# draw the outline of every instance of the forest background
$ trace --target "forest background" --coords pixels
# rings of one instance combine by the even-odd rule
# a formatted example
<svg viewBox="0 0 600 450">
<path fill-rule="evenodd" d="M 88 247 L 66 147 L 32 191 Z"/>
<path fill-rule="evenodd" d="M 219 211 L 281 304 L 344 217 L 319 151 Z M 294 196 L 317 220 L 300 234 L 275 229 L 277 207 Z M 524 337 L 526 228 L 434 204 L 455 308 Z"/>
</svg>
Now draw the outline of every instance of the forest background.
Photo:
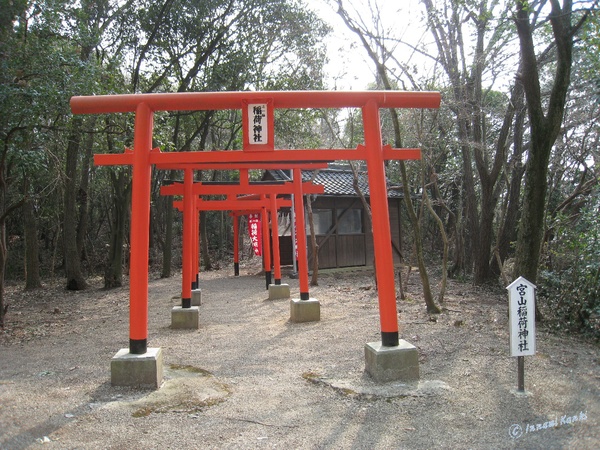
<svg viewBox="0 0 600 450">
<path fill-rule="evenodd" d="M 364 68 L 344 62 L 362 54 L 364 66 L 373 68 L 368 89 L 435 90 L 443 94 L 439 111 L 382 111 L 382 138 L 396 147 L 421 147 L 423 160 L 406 164 L 392 160 L 386 167 L 388 178 L 403 185 L 405 201 L 405 265 L 418 267 L 428 311 L 435 312 L 443 300 L 446 275 L 476 285 L 506 286 L 514 276 L 522 275 L 538 285 L 538 312 L 548 327 L 600 338 L 600 200 L 598 196 L 600 161 L 600 29 L 598 1 L 547 0 L 353 1 L 347 0 L 158 0 L 0 0 L 0 328 L 11 318 L 3 293 L 6 280 L 22 283 L 25 289 L 40 289 L 43 279 L 63 279 L 66 289 L 85 290 L 88 277 L 102 276 L 107 289 L 127 282 L 131 177 L 130 167 L 94 167 L 93 153 L 119 153 L 133 144 L 133 114 L 78 116 L 70 114 L 69 99 L 76 95 L 203 91 L 279 90 L 316 90 L 345 88 L 342 76 L 364 76 Z M 165 151 L 210 151 L 242 148 L 240 111 L 159 112 L 155 118 L 154 145 Z M 277 148 L 352 148 L 363 141 L 360 110 L 284 110 L 275 114 Z M 172 209 L 172 198 L 159 196 L 159 189 L 166 181 L 183 179 L 179 171 L 153 171 L 149 268 L 158 276 L 168 277 L 181 266 L 181 216 Z M 224 212 L 203 212 L 201 218 L 203 271 L 231 257 L 232 222 Z M 196 180 L 233 181 L 240 175 L 234 172 L 206 170 L 196 173 Z M 349 37 L 339 49 L 332 39 L 341 26 Z M 441 284 L 432 287 L 428 273 L 435 273 Z M 356 165 L 355 176 L 365 176 L 365 167 Z"/>
</svg>

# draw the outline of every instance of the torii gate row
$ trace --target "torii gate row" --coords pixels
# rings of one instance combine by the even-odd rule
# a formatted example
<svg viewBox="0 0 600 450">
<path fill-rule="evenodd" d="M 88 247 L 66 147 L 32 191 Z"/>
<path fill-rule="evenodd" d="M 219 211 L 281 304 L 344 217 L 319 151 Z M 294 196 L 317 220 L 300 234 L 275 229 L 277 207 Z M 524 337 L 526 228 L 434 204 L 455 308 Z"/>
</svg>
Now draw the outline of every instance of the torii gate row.
<svg viewBox="0 0 600 450">
<path fill-rule="evenodd" d="M 393 149 L 382 144 L 379 108 L 439 108 L 441 95 L 437 92 L 363 91 L 274 91 L 270 92 L 212 92 L 143 94 L 72 97 L 70 104 L 74 114 L 90 114 L 135 112 L 134 151 L 120 155 L 106 155 L 107 164 L 132 164 L 132 190 L 130 292 L 130 354 L 143 354 L 147 352 L 149 219 L 150 213 L 151 165 L 171 164 L 238 163 L 266 162 L 270 163 L 317 162 L 336 160 L 366 160 L 367 164 L 373 221 L 374 254 L 377 261 L 377 277 L 382 345 L 396 348 L 399 344 L 395 286 L 384 161 L 388 159 L 408 160 L 420 158 L 420 149 Z M 243 110 L 243 151 L 180 152 L 164 153 L 152 150 L 153 118 L 155 111 L 231 110 Z M 274 150 L 274 108 L 347 108 L 362 109 L 365 144 L 353 149 L 333 149 Z M 300 186 L 295 194 L 295 201 L 302 201 Z M 300 178 L 300 169 L 295 168 L 294 177 Z M 298 232 L 298 246 L 301 242 L 304 233 Z"/>
<path fill-rule="evenodd" d="M 233 218 L 234 242 L 234 276 L 239 276 L 239 216 L 246 216 L 259 212 L 254 210 L 243 209 L 245 210 L 233 210 L 228 214 Z M 275 272 L 275 285 L 281 284 L 281 275 L 277 276 L 278 270 L 280 271 L 281 267 L 278 234 L 277 237 L 277 242 L 273 244 L 273 250 L 275 261 L 274 260 Z M 291 200 L 282 201 L 278 199 L 276 208 L 287 207 L 293 208 L 294 206 Z M 275 214 L 274 219 L 271 224 L 272 230 L 279 227 L 277 214 Z M 308 272 L 306 278 L 306 283 L 308 283 Z M 267 285 L 268 287 L 269 280 L 267 280 Z M 305 284 L 303 280 L 301 284 Z"/>
<path fill-rule="evenodd" d="M 208 200 L 196 199 L 195 209 L 198 211 L 227 211 L 244 212 L 246 215 L 255 213 L 262 215 L 263 231 L 263 237 L 266 229 L 268 234 L 268 223 L 265 212 L 271 213 L 271 225 L 273 228 L 278 227 L 277 218 L 277 211 L 283 207 L 292 207 L 292 201 L 288 199 L 277 198 L 275 207 L 272 203 L 273 194 L 266 198 L 255 200 L 245 200 L 241 199 L 231 200 Z M 268 255 L 269 259 L 264 258 L 266 288 L 271 284 L 271 265 L 274 269 L 275 284 L 281 284 L 281 271 L 278 242 L 273 244 L 273 260 L 271 264 L 270 257 L 271 250 L 268 238 L 263 240 L 263 254 Z M 239 276 L 239 229 L 238 216 L 233 214 L 234 226 L 234 267 L 235 275 Z M 193 271 L 199 269 L 199 239 L 198 232 L 193 232 L 194 246 L 194 251 L 192 267 L 192 280 L 194 277 Z M 184 200 L 173 201 L 173 206 L 180 211 L 184 212 Z M 185 286 L 182 287 L 182 307 L 190 307 L 183 302 L 186 290 Z M 193 281 L 191 290 L 195 289 Z M 277 208 L 273 214 L 273 207 Z"/>
<path fill-rule="evenodd" d="M 198 227 L 190 223 L 189 227 L 186 227 L 186 216 L 194 215 L 194 207 L 192 203 L 186 205 L 186 198 L 193 198 L 202 195 L 226 195 L 230 198 L 231 208 L 226 207 L 226 203 L 221 203 L 219 208 L 234 209 L 249 209 L 249 195 L 243 200 L 236 196 L 240 194 L 266 195 L 291 194 L 301 189 L 302 194 L 322 194 L 324 190 L 323 186 L 315 185 L 310 182 L 301 182 L 300 177 L 297 181 L 289 182 L 248 182 L 248 170 L 240 170 L 240 182 L 223 184 L 219 182 L 194 182 L 191 188 L 187 185 L 192 178 L 191 168 L 185 167 L 184 183 L 175 183 L 161 187 L 161 195 L 182 195 L 184 199 L 184 251 L 186 239 L 192 243 L 192 236 Z M 270 248 L 269 252 L 265 252 L 264 260 L 267 289 L 270 283 L 271 273 Z M 306 267 L 306 276 L 302 276 L 300 282 L 301 297 L 309 298 L 308 285 L 308 267 Z M 186 299 L 191 298 L 191 289 L 189 293 L 185 279 L 183 283 L 184 288 L 182 292 L 182 305 L 192 303 Z M 310 164 L 309 168 L 324 168 L 327 164 Z M 263 234 L 267 234 L 264 227 L 268 225 L 268 221 L 263 220 Z M 285 164 L 285 167 L 298 167 L 298 164 Z M 191 189 L 192 196 L 186 194 L 186 189 Z M 301 211 L 296 211 L 296 215 L 303 214 L 303 207 Z M 188 260 L 184 254 L 184 268 Z M 220 205 L 215 201 L 211 201 L 213 206 Z M 237 204 L 236 201 L 244 201 L 244 204 Z M 280 281 L 280 275 L 275 278 Z M 302 164 L 303 169 L 306 164 Z"/>
<path fill-rule="evenodd" d="M 195 213 L 194 203 L 186 204 L 186 198 L 195 198 L 196 205 L 200 200 L 199 195 L 227 195 L 230 200 L 244 201 L 243 209 L 248 209 L 250 200 L 272 193 L 291 194 L 296 193 L 301 196 L 305 194 L 322 194 L 324 190 L 323 186 L 315 185 L 311 182 L 301 182 L 301 176 L 297 176 L 297 181 L 249 181 L 249 169 L 267 168 L 290 169 L 300 168 L 314 170 L 327 168 L 327 162 L 314 163 L 298 162 L 284 162 L 273 164 L 261 162 L 242 163 L 162 164 L 160 169 L 179 170 L 183 167 L 184 173 L 184 183 L 174 183 L 161 187 L 161 195 L 181 195 L 185 198 L 181 209 L 184 213 L 182 269 L 182 309 L 192 308 L 192 291 L 198 287 L 199 249 L 198 233 L 193 232 L 199 229 L 199 219 Z M 193 170 L 240 170 L 240 182 L 193 182 Z M 122 157 L 133 152 L 129 149 L 125 149 L 125 154 L 94 155 L 96 165 L 111 165 L 131 162 Z M 308 264 L 300 264 L 300 273 L 301 299 L 309 299 Z M 271 273 L 270 246 L 268 241 L 262 241 L 267 247 L 263 254 L 266 285 L 267 290 L 271 282 Z M 277 258 L 275 280 L 275 284 L 281 284 L 281 276 L 279 258 L 279 241 L 274 243 L 274 252 Z M 268 235 L 267 211 L 261 206 L 263 235 Z M 240 209 L 241 205 L 232 204 L 231 208 L 218 201 L 211 201 L 215 209 Z M 296 206 L 301 209 L 295 216 L 304 215 L 303 202 L 297 202 Z M 306 260 L 306 241 L 299 254 Z M 192 196 L 185 193 L 192 181 Z M 234 262 L 235 272 L 239 275 L 239 262 Z M 243 198 L 237 195 L 246 194 Z M 240 249 L 234 249 L 238 254 Z M 270 205 L 269 209 L 277 206 Z M 159 152 L 159 148 L 152 151 Z"/>
<path fill-rule="evenodd" d="M 235 210 L 256 209 L 261 211 L 262 216 L 263 236 L 269 236 L 269 230 L 267 212 L 271 211 L 271 219 L 273 226 L 278 228 L 276 211 L 282 206 L 291 206 L 291 202 L 281 199 L 277 199 L 277 195 L 289 195 L 301 189 L 301 194 L 320 194 L 324 193 L 324 187 L 310 182 L 302 182 L 300 177 L 295 181 L 277 182 L 273 181 L 254 183 L 248 183 L 247 173 L 240 173 L 240 179 L 246 182 L 224 184 L 220 183 L 194 182 L 192 188 L 192 205 L 185 204 L 188 197 L 185 193 L 188 174 L 189 169 L 185 169 L 184 183 L 175 183 L 161 187 L 161 195 L 183 195 L 182 210 L 184 214 L 184 241 L 187 234 L 194 235 L 197 242 L 198 234 L 193 232 L 199 228 L 195 226 L 187 232 L 185 216 L 188 210 L 194 215 L 194 201 L 197 209 L 212 210 Z M 264 250 L 263 254 L 266 284 L 267 290 L 271 282 L 271 251 L 268 239 L 263 241 Z M 279 258 L 279 242 L 273 241 L 273 253 L 276 285 L 281 284 L 281 274 Z M 308 264 L 304 273 L 300 278 L 300 286 L 301 298 L 309 299 Z M 182 308 L 191 303 L 191 287 L 189 292 L 184 277 L 182 295 Z M 200 200 L 198 195 L 226 195 L 228 200 Z M 297 202 L 295 206 L 302 206 L 300 211 L 295 209 L 296 217 L 304 214 L 303 202 Z M 305 247 L 299 251 L 299 259 L 307 258 Z M 323 168 L 327 166 L 312 164 L 310 168 Z M 240 191 L 247 194 L 254 191 L 254 194 L 239 197 Z M 233 253 L 237 255 L 240 249 L 235 248 Z M 238 230 L 234 222 L 234 229 L 237 236 Z M 239 267 L 235 266 L 236 274 L 239 273 Z M 197 250 L 192 259 L 197 258 Z M 270 198 L 267 203 L 266 196 Z M 194 247 L 198 247 L 196 241 Z M 190 237 L 190 241 L 195 238 Z"/>
</svg>

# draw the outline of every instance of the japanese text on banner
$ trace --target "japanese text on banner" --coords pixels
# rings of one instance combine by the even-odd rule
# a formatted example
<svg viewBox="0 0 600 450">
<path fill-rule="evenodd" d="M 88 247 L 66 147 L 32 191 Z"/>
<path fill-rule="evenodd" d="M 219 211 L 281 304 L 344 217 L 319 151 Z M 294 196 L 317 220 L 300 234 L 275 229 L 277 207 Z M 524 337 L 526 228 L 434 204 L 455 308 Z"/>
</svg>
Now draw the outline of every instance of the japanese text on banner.
<svg viewBox="0 0 600 450">
<path fill-rule="evenodd" d="M 261 222 L 261 218 L 259 213 L 253 213 L 248 215 L 248 219 L 249 233 L 252 245 L 254 252 L 257 256 L 262 256 L 262 237 Z"/>
</svg>

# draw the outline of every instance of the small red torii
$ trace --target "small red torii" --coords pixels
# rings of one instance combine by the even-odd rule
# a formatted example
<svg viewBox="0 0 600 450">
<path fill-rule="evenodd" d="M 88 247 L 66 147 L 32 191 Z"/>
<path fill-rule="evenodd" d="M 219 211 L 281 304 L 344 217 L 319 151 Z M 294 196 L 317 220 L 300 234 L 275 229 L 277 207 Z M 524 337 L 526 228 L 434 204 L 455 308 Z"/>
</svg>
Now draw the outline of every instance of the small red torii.
<svg viewBox="0 0 600 450">
<path fill-rule="evenodd" d="M 184 214 L 184 242 L 194 242 L 193 248 L 197 248 L 197 234 L 193 237 L 195 231 L 199 227 L 187 228 L 185 219 L 187 200 L 192 201 L 191 210 L 243 210 L 247 209 L 268 210 L 273 214 L 282 203 L 282 199 L 276 200 L 277 195 L 288 195 L 294 193 L 294 182 L 267 182 L 253 183 L 249 181 L 247 169 L 240 169 L 240 182 L 227 184 L 207 182 L 194 182 L 191 190 L 193 194 L 192 198 L 188 199 L 185 193 L 187 178 L 184 179 L 184 183 L 175 183 L 161 187 L 161 195 L 178 195 L 183 196 L 183 201 L 176 205 Z M 187 269 L 192 270 L 193 279 L 193 268 L 184 263 L 182 298 L 182 307 L 189 307 L 191 300 L 191 289 L 186 282 L 188 278 Z M 278 242 L 273 241 L 275 264 L 275 284 L 281 284 L 281 276 L 279 262 L 279 249 Z M 314 194 L 323 193 L 323 186 L 316 185 L 298 180 L 303 185 L 303 193 Z M 267 290 L 270 283 L 270 249 L 265 248 L 265 273 Z M 223 200 L 202 200 L 196 197 L 201 195 L 224 195 L 228 197 Z M 303 168 L 319 169 L 328 167 L 323 163 L 317 164 L 302 164 Z M 308 292 L 308 275 L 305 285 L 301 286 L 301 292 Z M 285 164 L 284 168 L 297 166 L 297 164 Z M 264 227 L 268 228 L 268 220 L 263 220 Z M 188 177 L 189 166 L 186 166 L 185 177 Z M 222 165 L 221 168 L 235 168 Z M 276 225 L 277 220 L 275 212 L 274 221 Z M 263 243 L 268 247 L 268 240 Z M 304 250 L 302 257 L 306 256 Z"/>
<path fill-rule="evenodd" d="M 320 162 L 338 160 L 366 160 L 372 209 L 374 250 L 377 263 L 377 278 L 382 345 L 386 347 L 399 346 L 399 337 L 394 274 L 384 161 L 390 159 L 404 160 L 420 159 L 420 149 L 393 149 L 382 144 L 379 108 L 439 108 L 441 96 L 436 92 L 367 91 L 281 91 L 277 92 L 214 92 L 111 95 L 72 98 L 70 103 L 73 114 L 90 114 L 135 112 L 134 149 L 121 155 L 95 155 L 96 164 L 132 164 L 131 262 L 130 267 L 130 338 L 129 353 L 144 354 L 147 350 L 148 326 L 148 268 L 151 173 L 152 165 L 178 164 L 181 169 L 185 164 L 258 163 Z M 176 152 L 163 153 L 152 149 L 153 118 L 156 111 L 195 110 L 223 110 L 228 109 L 246 110 L 249 114 L 243 114 L 244 149 L 240 151 Z M 365 145 L 352 149 L 320 149 L 274 150 L 273 110 L 279 108 L 345 108 L 349 107 L 362 108 Z M 298 223 L 298 245 L 305 238 L 303 224 Z M 302 189 L 299 183 L 295 193 L 295 202 L 302 202 Z M 295 168 L 293 177 L 300 177 L 300 169 Z M 301 299 L 308 299 L 308 293 L 301 293 Z"/>
<path fill-rule="evenodd" d="M 272 218 L 272 227 L 277 229 L 276 216 L 272 212 L 274 209 L 278 211 L 280 208 L 285 207 L 289 208 L 293 206 L 290 199 L 277 198 L 275 194 L 267 196 L 266 195 L 260 196 L 266 198 L 245 200 L 208 200 L 196 199 L 196 209 L 199 211 L 229 211 L 234 220 L 234 263 L 238 263 L 238 256 L 239 249 L 236 244 L 236 239 L 239 238 L 237 227 L 237 220 L 240 215 L 261 214 L 263 209 L 268 210 Z M 278 249 L 274 241 L 273 246 L 274 268 L 275 284 L 280 284 L 281 280 L 281 271 L 277 256 Z M 183 201 L 179 200 L 173 202 L 173 207 L 183 212 Z M 265 244 L 268 244 L 268 240 L 263 242 L 264 252 L 269 252 Z M 239 275 L 239 267 L 234 267 L 235 275 Z M 267 288 L 270 282 L 270 276 L 266 274 Z M 265 272 L 269 272 L 271 268 L 267 267 Z M 275 205 L 272 204 L 275 199 Z M 197 242 L 196 234 L 194 236 Z"/>
</svg>

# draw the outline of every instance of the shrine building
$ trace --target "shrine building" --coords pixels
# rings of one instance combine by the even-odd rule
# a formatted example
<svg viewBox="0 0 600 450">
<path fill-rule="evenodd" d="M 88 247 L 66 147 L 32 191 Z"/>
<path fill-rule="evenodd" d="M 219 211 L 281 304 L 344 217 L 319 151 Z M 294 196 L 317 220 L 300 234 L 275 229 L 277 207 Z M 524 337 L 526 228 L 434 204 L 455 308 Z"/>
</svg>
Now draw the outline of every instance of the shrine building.
<svg viewBox="0 0 600 450">
<path fill-rule="evenodd" d="M 312 206 L 316 238 L 319 247 L 318 260 L 320 269 L 340 268 L 365 266 L 372 267 L 374 259 L 374 247 L 370 221 L 362 202 L 354 187 L 354 176 L 348 164 L 330 164 L 329 168 L 317 170 L 313 183 L 324 186 L 324 193 L 312 197 Z M 404 196 L 400 185 L 388 182 L 387 189 L 390 226 L 394 264 L 400 264 L 402 256 L 402 242 L 401 211 Z M 291 215 L 289 208 L 282 208 L 279 220 L 279 236 L 280 260 L 282 265 L 292 265 Z M 289 170 L 267 170 L 262 177 L 266 181 L 288 181 L 292 178 Z M 358 187 L 369 203 L 370 197 L 367 174 L 359 174 Z M 312 254 L 310 229 L 308 223 L 308 213 L 305 212 L 309 262 L 309 267 L 312 267 Z M 315 170 L 302 170 L 302 182 L 312 181 Z"/>
</svg>

